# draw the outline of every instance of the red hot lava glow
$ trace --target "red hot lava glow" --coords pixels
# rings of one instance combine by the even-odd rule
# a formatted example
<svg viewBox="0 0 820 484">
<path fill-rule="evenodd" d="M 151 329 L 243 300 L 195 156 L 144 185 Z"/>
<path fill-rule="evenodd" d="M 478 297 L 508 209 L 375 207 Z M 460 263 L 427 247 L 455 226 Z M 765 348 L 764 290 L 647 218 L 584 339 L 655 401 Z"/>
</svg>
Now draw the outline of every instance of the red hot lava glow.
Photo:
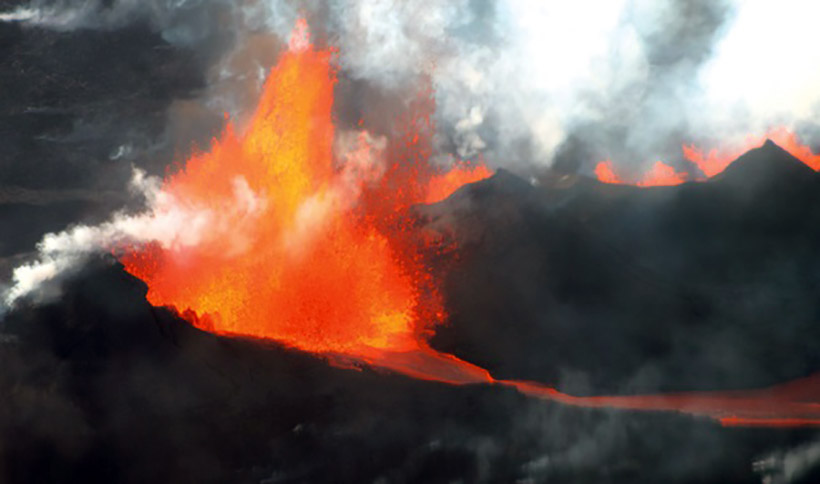
<svg viewBox="0 0 820 484">
<path fill-rule="evenodd" d="M 720 173 L 733 161 L 750 149 L 762 145 L 766 139 L 769 139 L 816 171 L 820 170 L 820 155 L 814 154 L 809 146 L 801 144 L 794 133 L 783 127 L 771 130 L 763 136 L 749 136 L 741 146 L 735 149 L 723 150 L 712 149 L 707 153 L 693 145 L 684 145 L 682 149 L 685 158 L 695 164 L 706 177 L 711 177 Z"/>
<path fill-rule="evenodd" d="M 416 256 L 401 241 L 402 226 L 386 227 L 373 222 L 371 215 L 398 211 L 414 203 L 437 201 L 462 185 L 491 175 L 487 167 L 460 165 L 443 174 L 425 162 L 414 164 L 412 176 L 389 167 L 381 177 L 365 135 L 359 138 L 359 148 L 348 155 L 343 167 L 334 166 L 332 143 L 335 135 L 331 115 L 335 77 L 330 64 L 331 52 L 313 49 L 306 41 L 305 27 L 299 24 L 290 48 L 270 72 L 258 107 L 244 134 L 236 134 L 231 125 L 209 151 L 189 158 L 183 170 L 167 179 L 162 189 L 182 204 L 218 211 L 229 211 L 238 191 L 245 197 L 260 197 L 258 215 L 223 228 L 226 233 L 209 237 L 196 246 L 177 250 L 153 248 L 127 254 L 122 260 L 128 271 L 148 282 L 150 303 L 194 310 L 200 317 L 190 317 L 193 324 L 218 333 L 233 333 L 278 340 L 306 351 L 355 353 L 368 349 L 406 351 L 418 349 L 421 314 L 428 320 L 443 315 L 435 295 L 421 296 L 429 277 Z M 424 143 L 415 135 L 415 145 Z"/>
<path fill-rule="evenodd" d="M 685 159 L 694 164 L 703 175 L 695 179 L 701 181 L 720 174 L 731 163 L 750 149 L 761 146 L 768 138 L 816 171 L 820 171 L 820 154 L 815 154 L 808 145 L 801 144 L 794 133 L 782 126 L 771 130 L 762 136 L 748 136 L 742 144 L 730 149 L 713 149 L 707 152 L 694 145 L 682 145 L 682 152 Z M 594 172 L 598 180 L 604 183 L 617 184 L 632 184 L 643 187 L 676 185 L 686 182 L 689 176 L 683 172 L 677 172 L 674 168 L 659 161 L 654 164 L 651 169 L 643 175 L 642 179 L 632 183 L 623 181 L 615 172 L 611 159 L 597 163 Z"/>
<path fill-rule="evenodd" d="M 681 184 L 686 181 L 686 174 L 676 172 L 674 168 L 658 160 L 644 176 L 642 180 L 638 182 L 638 186 L 669 186 Z"/>
</svg>

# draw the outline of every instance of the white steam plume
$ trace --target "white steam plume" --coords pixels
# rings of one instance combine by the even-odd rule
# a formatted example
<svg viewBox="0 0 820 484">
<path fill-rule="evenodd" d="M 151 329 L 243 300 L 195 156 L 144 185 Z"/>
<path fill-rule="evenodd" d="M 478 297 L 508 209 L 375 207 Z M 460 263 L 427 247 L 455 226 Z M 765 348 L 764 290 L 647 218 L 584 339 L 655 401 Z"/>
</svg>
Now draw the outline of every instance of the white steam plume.
<svg viewBox="0 0 820 484">
<path fill-rule="evenodd" d="M 12 285 L 3 296 L 4 304 L 11 306 L 20 298 L 37 291 L 42 292 L 36 296 L 51 296 L 57 291 L 57 287 L 43 287 L 59 276 L 76 268 L 92 254 L 116 248 L 124 244 L 139 244 L 154 242 L 167 249 L 177 250 L 195 246 L 204 246 L 213 241 L 224 241 L 227 236 L 233 251 L 242 252 L 248 245 L 248 234 L 258 217 L 264 213 L 268 202 L 264 195 L 253 192 L 244 178 L 236 177 L 233 181 L 234 199 L 226 203 L 227 209 L 216 210 L 211 207 L 190 204 L 161 189 L 160 181 L 153 177 L 146 177 L 142 171 L 135 169 L 131 185 L 132 189 L 146 197 L 147 209 L 136 215 L 116 214 L 109 221 L 97 226 L 79 225 L 59 233 L 46 234 L 37 246 L 39 257 L 34 261 L 16 268 L 12 276 Z"/>
</svg>

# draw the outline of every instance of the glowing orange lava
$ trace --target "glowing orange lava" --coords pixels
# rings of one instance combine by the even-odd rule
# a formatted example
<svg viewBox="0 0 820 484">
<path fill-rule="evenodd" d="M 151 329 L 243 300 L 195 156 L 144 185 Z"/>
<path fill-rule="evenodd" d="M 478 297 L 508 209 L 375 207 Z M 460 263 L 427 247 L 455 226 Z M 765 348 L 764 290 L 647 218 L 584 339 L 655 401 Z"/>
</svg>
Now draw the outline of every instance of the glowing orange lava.
<svg viewBox="0 0 820 484">
<path fill-rule="evenodd" d="M 659 161 L 658 160 L 644 176 L 642 180 L 637 183 L 638 186 L 668 186 L 677 185 L 685 182 L 687 177 L 685 173 L 677 173 L 674 168 Z"/>
<path fill-rule="evenodd" d="M 570 405 L 591 408 L 610 408 L 637 411 L 670 411 L 715 419 L 723 426 L 802 427 L 816 425 L 820 418 L 820 373 L 806 378 L 764 389 L 735 391 L 690 392 L 650 395 L 604 396 L 581 397 L 571 396 L 537 383 L 514 381 L 501 381 L 506 384 L 514 386 L 524 393 L 545 398 Z"/>
<path fill-rule="evenodd" d="M 308 40 L 305 22 L 298 23 L 289 47 L 268 77 L 257 109 L 244 132 L 238 135 L 231 125 L 209 151 L 189 158 L 183 170 L 166 179 L 161 190 L 180 205 L 205 210 L 211 220 L 228 221 L 207 228 L 205 236 L 194 245 L 163 248 L 156 244 L 129 251 L 121 258 L 127 270 L 148 283 L 151 304 L 177 307 L 193 324 L 211 331 L 274 339 L 307 351 L 355 354 L 368 350 L 410 351 L 420 348 L 420 331 L 444 315 L 420 259 L 401 238 L 402 227 L 383 214 L 396 212 L 410 204 L 438 200 L 459 186 L 492 175 L 486 167 L 457 166 L 448 173 L 440 173 L 425 160 L 414 160 L 412 184 L 392 165 L 383 173 L 365 141 L 343 166 L 335 166 L 333 149 L 334 131 L 331 114 L 335 79 L 330 51 L 313 49 Z M 236 205 L 251 207 L 237 212 Z"/>
<path fill-rule="evenodd" d="M 609 395 L 580 397 L 567 394 L 547 385 L 537 382 L 495 379 L 486 370 L 449 355 L 436 353 L 428 349 L 396 355 L 383 355 L 379 358 L 367 358 L 369 362 L 378 366 L 391 369 L 416 378 L 455 384 L 494 384 L 512 387 L 524 394 L 572 406 L 588 408 L 602 408 L 635 411 L 673 412 L 712 419 L 726 427 L 778 427 L 787 428 L 820 426 L 820 374 L 764 389 L 735 391 L 685 392 L 679 393 L 636 395 Z"/>
<path fill-rule="evenodd" d="M 802 144 L 793 132 L 783 127 L 777 127 L 760 136 L 748 136 L 742 144 L 729 148 L 720 149 L 715 148 L 706 152 L 693 144 L 682 145 L 682 151 L 684 158 L 695 165 L 704 176 L 695 179 L 701 181 L 720 174 L 730 164 L 744 153 L 763 144 L 765 140 L 769 139 L 816 171 L 820 171 L 820 154 L 815 154 L 808 145 Z M 597 179 L 604 183 L 625 184 L 633 184 L 639 186 L 661 186 L 676 185 L 687 181 L 688 177 L 686 173 L 677 172 L 671 167 L 659 161 L 654 164 L 641 180 L 634 183 L 625 182 L 615 174 L 611 159 L 597 163 L 594 171 Z"/>
<path fill-rule="evenodd" d="M 466 166 L 466 165 L 450 171 L 432 179 L 428 185 L 427 194 L 423 203 L 430 204 L 438 202 L 446 198 L 457 189 L 467 183 L 487 178 L 493 174 L 485 165 Z"/>
<path fill-rule="evenodd" d="M 771 130 L 763 136 L 748 136 L 744 143 L 734 148 L 721 150 L 713 149 L 707 153 L 693 145 L 683 145 L 682 148 L 685 158 L 695 164 L 703 172 L 706 177 L 711 177 L 720 173 L 733 161 L 750 149 L 762 145 L 766 139 L 769 139 L 816 171 L 820 170 L 820 155 L 814 154 L 809 146 L 801 144 L 794 133 L 783 127 L 779 127 Z"/>
<path fill-rule="evenodd" d="M 650 170 L 645 173 L 641 179 L 633 184 L 642 187 L 678 185 L 687 181 L 687 177 L 686 173 L 677 172 L 674 168 L 659 161 L 654 164 Z M 615 172 L 611 160 L 606 160 L 598 163 L 595 168 L 594 172 L 598 180 L 604 183 L 615 184 L 626 184 Z"/>
<path fill-rule="evenodd" d="M 596 176 L 598 180 L 604 183 L 617 184 L 623 183 L 619 177 L 615 174 L 613 166 L 611 160 L 600 161 L 596 166 L 595 171 Z"/>
<path fill-rule="evenodd" d="M 820 419 L 790 418 L 752 418 L 730 417 L 725 417 L 718 419 L 722 426 L 727 427 L 778 427 L 783 428 L 806 427 L 820 427 Z"/>
</svg>

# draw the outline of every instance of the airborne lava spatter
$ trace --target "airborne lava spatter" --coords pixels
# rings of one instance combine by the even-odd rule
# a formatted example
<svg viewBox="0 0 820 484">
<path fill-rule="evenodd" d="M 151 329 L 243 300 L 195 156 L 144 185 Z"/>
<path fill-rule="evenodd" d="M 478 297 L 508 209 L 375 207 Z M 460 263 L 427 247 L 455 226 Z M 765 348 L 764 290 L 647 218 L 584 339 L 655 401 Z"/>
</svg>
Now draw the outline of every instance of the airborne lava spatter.
<svg viewBox="0 0 820 484">
<path fill-rule="evenodd" d="M 490 176 L 488 169 L 458 167 L 442 175 L 421 156 L 409 163 L 396 162 L 381 173 L 362 136 L 359 159 L 340 167 L 334 166 L 332 108 L 335 79 L 329 50 L 316 50 L 308 42 L 305 22 L 298 23 L 290 47 L 270 73 L 257 108 L 244 133 L 237 134 L 230 125 L 209 151 L 189 158 L 182 171 L 167 178 L 162 189 L 179 204 L 205 209 L 216 220 L 228 221 L 214 226 L 198 244 L 181 248 L 152 246 L 127 252 L 122 259 L 128 271 L 148 282 L 150 303 L 191 310 L 201 316 L 190 322 L 211 331 L 275 339 L 306 351 L 355 354 L 367 350 L 411 351 L 419 349 L 419 331 L 443 314 L 436 294 L 430 294 L 429 276 L 401 233 L 406 229 L 389 216 L 412 204 L 441 198 L 461 184 Z M 430 142 L 424 133 L 415 132 L 406 151 L 419 153 L 418 145 Z M 254 209 L 232 214 L 232 207 L 239 198 Z"/>
<path fill-rule="evenodd" d="M 677 411 L 719 419 L 725 425 L 742 424 L 807 425 L 820 418 L 816 392 L 766 390 L 742 393 L 695 393 L 671 395 L 572 397 L 540 383 L 495 380 L 487 370 L 429 348 L 424 331 L 445 317 L 436 282 L 423 264 L 401 213 L 412 204 L 437 202 L 463 184 L 484 179 L 492 173 L 482 165 L 473 168 L 459 164 L 444 174 L 431 164 L 432 98 L 422 96 L 411 109 L 406 131 L 382 154 L 389 163 L 381 167 L 366 134 L 343 167 L 334 166 L 332 144 L 335 133 L 331 115 L 334 80 L 330 51 L 314 49 L 309 42 L 305 23 L 300 21 L 287 51 L 270 73 L 256 112 L 245 131 L 238 135 L 230 125 L 209 151 L 192 157 L 180 172 L 167 178 L 162 188 L 162 195 L 205 216 L 187 222 L 193 225 L 209 222 L 208 231 L 193 243 L 165 246 L 151 244 L 127 250 L 121 258 L 127 270 L 147 283 L 150 303 L 176 307 L 192 324 L 209 331 L 271 339 L 307 351 L 361 360 L 417 378 L 457 384 L 504 384 L 529 394 L 576 406 Z M 657 175 L 666 184 L 678 183 L 679 175 L 662 167 Z M 599 172 L 612 182 L 621 182 L 608 165 Z"/>
</svg>

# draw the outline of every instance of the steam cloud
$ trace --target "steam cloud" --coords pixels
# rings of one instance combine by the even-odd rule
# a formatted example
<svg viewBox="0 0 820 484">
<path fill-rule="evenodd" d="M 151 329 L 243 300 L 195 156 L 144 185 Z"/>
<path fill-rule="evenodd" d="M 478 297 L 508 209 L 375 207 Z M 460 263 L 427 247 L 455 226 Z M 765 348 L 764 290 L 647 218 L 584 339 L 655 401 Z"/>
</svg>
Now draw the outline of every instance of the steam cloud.
<svg viewBox="0 0 820 484">
<path fill-rule="evenodd" d="M 43 285 L 59 275 L 75 268 L 92 253 L 126 244 L 138 244 L 146 242 L 157 242 L 164 248 L 176 249 L 207 244 L 209 238 L 230 236 L 234 239 L 231 247 L 240 252 L 245 244 L 243 238 L 251 224 L 265 211 L 267 200 L 252 191 L 244 178 L 238 177 L 234 180 L 234 201 L 228 211 L 216 211 L 206 207 L 188 205 L 162 190 L 158 178 L 146 177 L 144 172 L 136 169 L 130 187 L 145 197 L 148 207 L 146 211 L 135 215 L 117 214 L 109 221 L 97 226 L 80 225 L 56 234 L 47 234 L 38 245 L 39 259 L 16 268 L 13 273 L 13 286 L 5 293 L 5 303 L 10 306 L 19 298 L 27 295 L 39 288 L 44 290 L 38 297 L 47 297 L 53 294 L 57 288 Z"/>
<path fill-rule="evenodd" d="M 608 157 L 628 170 L 641 171 L 658 159 L 680 163 L 680 143 L 728 144 L 774 125 L 788 126 L 807 137 L 816 130 L 820 76 L 820 53 L 813 47 L 813 23 L 820 6 L 798 0 L 771 2 L 763 0 L 637 0 L 554 2 L 460 0 L 405 2 L 395 0 L 303 1 L 286 0 L 106 1 L 35 0 L 0 14 L 0 21 L 53 30 L 116 29 L 133 22 L 148 22 L 170 44 L 196 50 L 207 63 L 209 84 L 199 101 L 212 113 L 247 114 L 277 50 L 285 47 L 296 19 L 305 15 L 317 39 L 339 47 L 340 84 L 360 84 L 382 95 L 372 102 L 357 96 L 339 97 L 335 108 L 345 120 L 345 112 L 379 111 L 387 98 L 398 107 L 417 94 L 419 83 L 429 79 L 437 98 L 437 148 L 443 159 L 483 157 L 489 164 L 531 173 L 549 166 L 564 170 L 590 172 L 595 161 Z M 40 261 L 16 269 L 7 304 L 69 267 L 80 255 L 122 241 L 156 240 L 163 244 L 190 244 L 203 235 L 197 223 L 216 223 L 196 207 L 178 207 L 159 193 L 153 180 L 140 175 L 134 180 L 148 199 L 148 211 L 136 216 L 119 215 L 101 226 L 79 226 L 59 234 L 49 234 L 39 243 Z M 239 217 L 255 217 L 265 204 L 237 180 L 237 209 Z M 187 236 L 178 230 L 183 219 Z"/>
</svg>

